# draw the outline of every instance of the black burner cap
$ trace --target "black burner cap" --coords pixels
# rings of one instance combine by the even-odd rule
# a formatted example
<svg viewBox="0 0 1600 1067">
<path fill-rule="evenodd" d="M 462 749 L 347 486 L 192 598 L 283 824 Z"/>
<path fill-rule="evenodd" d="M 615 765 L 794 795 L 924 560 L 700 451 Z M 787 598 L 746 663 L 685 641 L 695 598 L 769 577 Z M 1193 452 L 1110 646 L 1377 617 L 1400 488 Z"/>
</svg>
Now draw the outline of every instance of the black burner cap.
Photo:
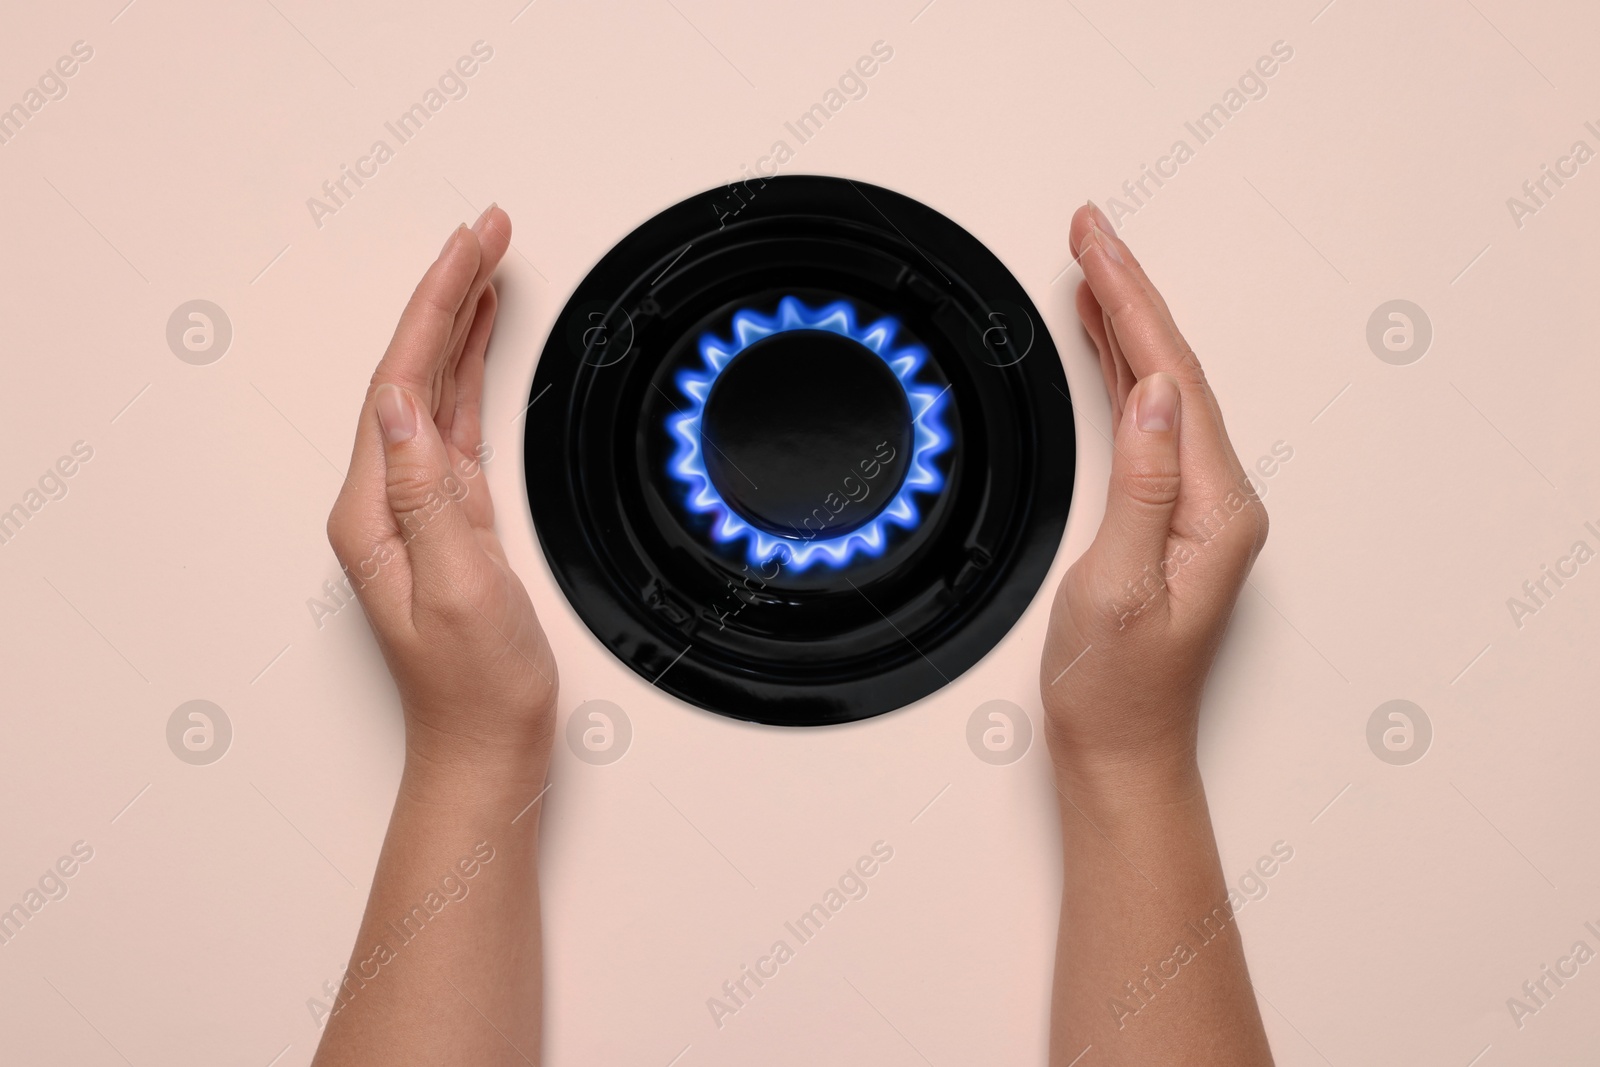
<svg viewBox="0 0 1600 1067">
<path fill-rule="evenodd" d="M 801 538 L 840 536 L 869 522 L 897 493 L 912 454 L 913 420 L 905 390 L 883 357 L 854 340 L 825 329 L 788 330 L 755 341 L 733 358 L 717 378 L 705 406 L 701 430 L 702 452 L 709 476 L 724 500 L 746 520 L 770 533 Z"/>
</svg>

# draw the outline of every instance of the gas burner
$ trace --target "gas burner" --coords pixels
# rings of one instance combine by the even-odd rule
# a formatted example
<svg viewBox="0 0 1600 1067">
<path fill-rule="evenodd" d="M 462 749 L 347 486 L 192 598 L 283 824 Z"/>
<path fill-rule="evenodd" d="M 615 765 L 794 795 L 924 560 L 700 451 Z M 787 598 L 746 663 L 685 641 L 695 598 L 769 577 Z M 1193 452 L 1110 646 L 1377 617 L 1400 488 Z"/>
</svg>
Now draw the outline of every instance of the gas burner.
<svg viewBox="0 0 1600 1067">
<path fill-rule="evenodd" d="M 930 358 L 924 347 L 901 340 L 902 327 L 889 315 L 861 325 L 856 307 L 843 299 L 813 310 L 794 296 L 784 296 L 771 316 L 746 308 L 733 313 L 728 341 L 709 331 L 697 342 L 703 369 L 679 372 L 675 380 L 690 409 L 667 420 L 678 447 L 668 468 L 687 487 L 686 508 L 712 518 L 710 534 L 719 543 L 743 542 L 746 562 L 759 568 L 775 561 L 800 573 L 815 563 L 841 568 L 858 555 L 881 556 L 892 528 L 913 529 L 921 519 L 915 496 L 938 492 L 946 482 L 935 461 L 951 442 L 940 417 L 949 390 L 918 381 L 917 372 Z"/>
<path fill-rule="evenodd" d="M 727 716 L 779 725 L 816 725 L 852 721 L 903 707 L 936 691 L 980 660 L 1004 637 L 1038 592 L 1061 539 L 1071 495 L 1075 454 L 1072 411 L 1058 355 L 1032 303 L 1010 273 L 977 240 L 945 216 L 891 191 L 838 178 L 784 176 L 711 191 L 669 208 L 624 238 L 585 278 L 556 321 L 536 370 L 524 444 L 529 501 L 545 557 L 573 608 L 600 641 L 639 676 L 690 703 Z"/>
</svg>

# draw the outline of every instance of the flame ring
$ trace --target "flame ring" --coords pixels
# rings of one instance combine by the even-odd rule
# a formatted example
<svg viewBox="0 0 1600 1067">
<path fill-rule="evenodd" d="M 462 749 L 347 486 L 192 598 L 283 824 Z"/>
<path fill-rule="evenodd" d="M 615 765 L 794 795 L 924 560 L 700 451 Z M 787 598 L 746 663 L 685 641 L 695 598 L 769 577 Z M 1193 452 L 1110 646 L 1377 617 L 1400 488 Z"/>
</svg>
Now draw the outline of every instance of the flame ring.
<svg viewBox="0 0 1600 1067">
<path fill-rule="evenodd" d="M 784 296 L 772 317 L 745 308 L 733 314 L 731 343 L 708 331 L 697 342 L 705 368 L 681 371 L 675 378 L 679 390 L 691 401 L 689 410 L 668 419 L 668 429 L 677 444 L 668 472 L 687 487 L 686 504 L 693 513 L 710 516 L 712 538 L 720 544 L 743 543 L 746 559 L 759 568 L 775 558 L 799 572 L 817 563 L 842 569 L 859 553 L 878 557 L 887 548 L 889 527 L 914 528 L 921 518 L 914 494 L 939 492 L 946 480 L 932 460 L 948 448 L 952 440 L 941 419 L 948 392 L 917 381 L 916 373 L 929 359 L 927 351 L 918 345 L 894 346 L 900 323 L 888 315 L 869 325 L 858 325 L 855 308 L 843 299 L 814 310 L 794 296 Z M 832 538 L 779 536 L 751 525 L 726 503 L 708 475 L 701 448 L 701 429 L 705 405 L 718 375 L 743 350 L 766 336 L 794 330 L 825 330 L 853 340 L 882 358 L 903 387 L 913 418 L 912 457 L 895 497 L 867 524 Z"/>
</svg>

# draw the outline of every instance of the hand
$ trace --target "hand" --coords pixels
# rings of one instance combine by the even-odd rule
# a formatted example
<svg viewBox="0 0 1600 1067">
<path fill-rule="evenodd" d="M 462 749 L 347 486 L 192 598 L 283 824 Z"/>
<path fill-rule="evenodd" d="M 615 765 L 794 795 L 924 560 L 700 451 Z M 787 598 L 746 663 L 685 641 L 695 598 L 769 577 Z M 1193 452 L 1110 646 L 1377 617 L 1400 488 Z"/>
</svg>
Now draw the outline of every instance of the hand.
<svg viewBox="0 0 1600 1067">
<path fill-rule="evenodd" d="M 1214 395 L 1164 301 L 1103 214 L 1091 204 L 1075 213 L 1070 234 L 1086 279 L 1077 292 L 1077 312 L 1097 348 L 1115 425 L 1114 455 L 1104 520 L 1090 549 L 1068 570 L 1055 599 L 1042 661 L 1041 686 L 1047 734 L 1057 767 L 1074 775 L 1114 769 L 1173 769 L 1187 775 L 1193 767 L 1201 693 L 1236 597 L 1267 536 L 1268 518 L 1231 446 Z"/>
<path fill-rule="evenodd" d="M 370 384 L 359 420 L 349 473 L 327 522 L 329 540 L 356 591 L 399 690 L 405 717 L 408 761 L 540 783 L 545 772 L 557 688 L 555 663 L 526 590 L 511 569 L 493 528 L 493 508 L 481 466 L 491 455 L 482 438 L 480 412 L 486 352 L 498 302 L 489 278 L 510 244 L 510 219 L 493 205 L 471 228 L 458 227 L 417 286 Z"/>
</svg>

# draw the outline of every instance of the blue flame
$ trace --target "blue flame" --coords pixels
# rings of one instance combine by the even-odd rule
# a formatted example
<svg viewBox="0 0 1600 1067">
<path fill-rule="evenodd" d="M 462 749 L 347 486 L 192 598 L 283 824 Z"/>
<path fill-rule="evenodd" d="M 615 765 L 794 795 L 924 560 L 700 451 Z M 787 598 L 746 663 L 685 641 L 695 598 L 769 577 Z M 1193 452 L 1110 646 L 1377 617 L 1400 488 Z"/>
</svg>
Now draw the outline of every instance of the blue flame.
<svg viewBox="0 0 1600 1067">
<path fill-rule="evenodd" d="M 915 374 L 929 359 L 927 351 L 914 343 L 896 348 L 894 340 L 901 324 L 889 316 L 865 326 L 857 325 L 855 308 L 843 299 L 814 310 L 793 296 L 781 298 L 775 317 L 745 309 L 733 314 L 731 343 L 707 331 L 697 342 L 705 369 L 678 373 L 675 384 L 691 402 L 690 410 L 668 419 L 668 429 L 678 443 L 668 471 L 688 487 L 687 504 L 692 511 L 712 517 L 711 537 L 721 545 L 744 541 L 749 562 L 759 567 L 776 557 L 799 572 L 818 562 L 837 568 L 847 565 L 857 553 L 878 557 L 886 549 L 889 527 L 914 528 L 921 518 L 913 494 L 939 492 L 946 480 L 932 460 L 950 446 L 951 438 L 941 420 L 946 391 L 916 381 Z M 766 336 L 793 330 L 824 330 L 852 339 L 882 358 L 901 383 L 913 417 L 913 448 L 906 474 L 894 498 L 867 524 L 832 538 L 775 535 L 749 524 L 724 501 L 708 475 L 701 449 L 701 427 L 705 403 L 720 372 L 744 349 Z"/>
</svg>

